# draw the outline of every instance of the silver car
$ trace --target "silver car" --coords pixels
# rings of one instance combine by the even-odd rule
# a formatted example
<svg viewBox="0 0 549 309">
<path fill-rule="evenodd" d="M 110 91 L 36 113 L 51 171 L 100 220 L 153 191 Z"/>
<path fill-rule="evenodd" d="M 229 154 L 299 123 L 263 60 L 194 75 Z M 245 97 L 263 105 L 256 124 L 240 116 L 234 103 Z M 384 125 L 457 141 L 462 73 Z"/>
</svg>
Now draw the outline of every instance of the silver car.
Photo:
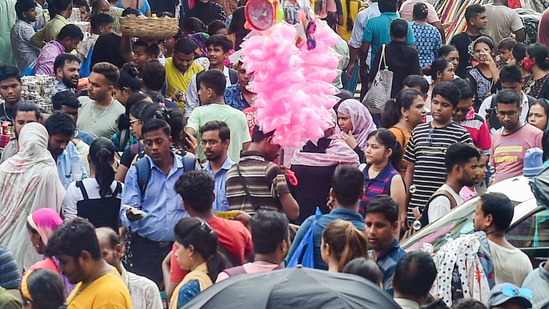
<svg viewBox="0 0 549 309">
<path fill-rule="evenodd" d="M 499 182 L 489 187 L 487 192 L 498 192 L 507 195 L 513 203 L 515 211 L 512 222 L 507 232 L 506 237 L 509 242 L 527 254 L 530 258 L 534 267 L 549 257 L 549 210 L 545 207 L 538 205 L 528 183 L 529 179 L 521 176 Z M 457 238 L 461 234 L 468 234 L 474 232 L 473 216 L 479 197 L 475 197 L 452 210 L 447 214 L 419 231 L 400 245 L 407 251 L 412 251 L 431 246 L 434 253 L 444 244 Z"/>
</svg>

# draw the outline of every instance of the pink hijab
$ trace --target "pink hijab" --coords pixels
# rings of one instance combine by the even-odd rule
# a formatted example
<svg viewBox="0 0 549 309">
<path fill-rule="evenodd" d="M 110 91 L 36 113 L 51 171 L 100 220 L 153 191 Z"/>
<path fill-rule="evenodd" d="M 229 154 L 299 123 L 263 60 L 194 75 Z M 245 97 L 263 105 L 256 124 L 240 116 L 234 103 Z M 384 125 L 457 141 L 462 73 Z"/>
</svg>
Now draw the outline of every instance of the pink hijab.
<svg viewBox="0 0 549 309">
<path fill-rule="evenodd" d="M 49 237 L 52 234 L 56 227 L 60 225 L 63 221 L 58 213 L 54 210 L 50 208 L 42 208 L 35 211 L 28 216 L 28 223 L 31 227 L 37 231 L 44 245 L 46 245 Z"/>
<path fill-rule="evenodd" d="M 368 135 L 374 130 L 376 129 L 376 126 L 371 115 L 366 107 L 361 103 L 357 100 L 353 99 L 347 99 L 340 104 L 338 108 L 338 112 L 351 116 L 351 122 L 353 126 L 352 134 L 361 150 L 365 150 Z"/>
</svg>

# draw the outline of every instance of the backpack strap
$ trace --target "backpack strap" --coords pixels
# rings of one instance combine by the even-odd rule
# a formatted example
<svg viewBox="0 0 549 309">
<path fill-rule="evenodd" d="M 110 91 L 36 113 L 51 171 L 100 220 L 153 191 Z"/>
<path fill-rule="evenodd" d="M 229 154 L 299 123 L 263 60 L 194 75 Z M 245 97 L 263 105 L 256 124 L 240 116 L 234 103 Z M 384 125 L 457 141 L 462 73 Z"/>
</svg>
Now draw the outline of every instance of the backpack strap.
<svg viewBox="0 0 549 309">
<path fill-rule="evenodd" d="M 430 197 L 426 205 L 423 210 L 421 217 L 419 219 L 422 225 L 422 227 L 424 227 L 429 224 L 428 212 L 431 202 L 436 198 L 440 196 L 445 196 L 450 202 L 450 208 L 453 209 L 457 206 L 457 202 L 456 201 L 450 192 L 445 190 L 438 190 Z"/>
<path fill-rule="evenodd" d="M 88 200 L 89 198 L 89 197 L 85 188 L 82 181 L 80 180 L 81 181 L 76 181 L 76 184 L 74 185 L 80 189 L 83 196 L 84 200 Z"/>
<path fill-rule="evenodd" d="M 122 193 L 122 187 L 121 182 L 117 181 L 116 187 L 112 194 L 113 197 L 115 197 L 119 194 Z"/>
<path fill-rule="evenodd" d="M 238 82 L 238 74 L 236 70 L 229 68 L 229 79 L 232 86 Z"/>
<path fill-rule="evenodd" d="M 184 170 L 184 172 L 187 172 L 192 171 L 196 169 L 196 161 L 194 157 L 192 157 L 184 155 L 183 157 L 182 155 L 182 162 Z"/>
<path fill-rule="evenodd" d="M 144 193 L 151 175 L 151 165 L 148 158 L 145 157 L 140 159 L 134 164 L 136 168 L 136 172 L 138 181 L 138 185 L 141 191 L 141 195 L 142 201 L 144 198 Z"/>
<path fill-rule="evenodd" d="M 258 211 L 260 207 L 255 198 L 250 194 L 247 183 L 243 176 L 242 175 L 239 165 L 240 164 L 236 164 L 236 168 L 239 176 L 239 179 L 247 197 L 249 198 L 251 203 L 254 210 L 254 211 Z"/>
</svg>

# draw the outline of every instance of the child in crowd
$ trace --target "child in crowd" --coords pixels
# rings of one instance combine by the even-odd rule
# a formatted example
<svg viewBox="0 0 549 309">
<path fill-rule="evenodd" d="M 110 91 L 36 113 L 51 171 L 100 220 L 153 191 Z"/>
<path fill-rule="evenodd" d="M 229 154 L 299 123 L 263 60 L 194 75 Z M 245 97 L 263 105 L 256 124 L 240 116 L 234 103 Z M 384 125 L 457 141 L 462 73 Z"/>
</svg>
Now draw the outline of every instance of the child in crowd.
<svg viewBox="0 0 549 309">
<path fill-rule="evenodd" d="M 77 55 L 83 62 L 92 55 L 95 44 L 100 35 L 105 34 L 112 33 L 114 20 L 112 16 L 104 13 L 99 13 L 92 16 L 91 21 L 92 34 L 88 38 L 81 42 L 77 48 Z M 90 69 L 88 62 L 88 73 Z"/>
<path fill-rule="evenodd" d="M 506 38 L 499 42 L 497 47 L 499 54 L 498 68 L 500 68 L 504 65 L 507 64 L 512 54 L 512 51 L 514 47 L 515 47 L 517 43 L 514 39 L 510 38 Z"/>
<path fill-rule="evenodd" d="M 446 178 L 445 157 L 446 150 L 452 143 L 472 143 L 471 137 L 467 130 L 453 121 L 452 116 L 455 112 L 460 100 L 460 92 L 458 87 L 449 82 L 440 82 L 433 90 L 431 103 L 433 120 L 427 123 L 418 125 L 413 131 L 405 153 L 404 159 L 408 164 L 405 178 L 405 182 L 408 186 L 411 197 L 408 207 L 408 220 L 413 221 L 421 212 L 432 194 L 444 183 Z"/>
</svg>

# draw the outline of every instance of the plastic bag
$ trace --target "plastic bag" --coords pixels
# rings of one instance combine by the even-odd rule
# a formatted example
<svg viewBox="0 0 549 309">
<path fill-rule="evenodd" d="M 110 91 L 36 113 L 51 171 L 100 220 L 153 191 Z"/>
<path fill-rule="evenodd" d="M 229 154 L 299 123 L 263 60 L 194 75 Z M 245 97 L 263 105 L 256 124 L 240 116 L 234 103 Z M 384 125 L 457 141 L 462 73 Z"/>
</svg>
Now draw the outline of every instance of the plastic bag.
<svg viewBox="0 0 549 309">
<path fill-rule="evenodd" d="M 319 207 L 317 207 L 315 213 L 315 218 L 309 227 L 290 260 L 289 260 L 285 268 L 294 268 L 299 264 L 305 267 L 310 268 L 314 268 L 315 265 L 314 260 L 314 230 L 318 219 L 323 215 Z"/>
</svg>

